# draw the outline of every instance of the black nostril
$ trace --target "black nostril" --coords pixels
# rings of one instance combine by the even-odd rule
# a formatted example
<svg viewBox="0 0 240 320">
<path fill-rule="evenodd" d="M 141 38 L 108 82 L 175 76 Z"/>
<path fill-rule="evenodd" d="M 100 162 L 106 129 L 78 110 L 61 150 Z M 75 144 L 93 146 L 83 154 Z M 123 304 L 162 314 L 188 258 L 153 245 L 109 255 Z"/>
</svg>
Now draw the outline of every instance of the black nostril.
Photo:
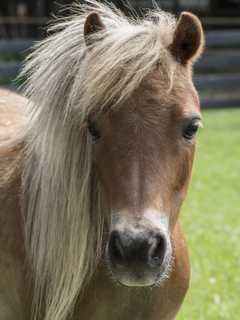
<svg viewBox="0 0 240 320">
<path fill-rule="evenodd" d="M 124 251 L 119 232 L 115 231 L 114 230 L 111 234 L 109 242 L 109 248 L 108 246 L 109 252 L 110 260 L 116 264 L 123 264 L 125 259 L 123 250 Z"/>
<path fill-rule="evenodd" d="M 165 256 L 166 250 L 166 242 L 165 237 L 159 234 L 155 236 L 149 251 L 149 262 L 154 265 L 161 265 L 163 262 Z"/>
<path fill-rule="evenodd" d="M 167 241 L 164 235 L 160 233 L 152 233 L 142 232 L 134 233 L 120 232 L 115 230 L 111 232 L 108 247 L 108 253 L 109 261 L 113 267 L 130 268 L 134 268 L 135 271 L 144 268 L 146 269 L 150 267 L 151 271 L 154 268 L 159 268 L 163 264 L 166 253 L 167 247 Z"/>
</svg>

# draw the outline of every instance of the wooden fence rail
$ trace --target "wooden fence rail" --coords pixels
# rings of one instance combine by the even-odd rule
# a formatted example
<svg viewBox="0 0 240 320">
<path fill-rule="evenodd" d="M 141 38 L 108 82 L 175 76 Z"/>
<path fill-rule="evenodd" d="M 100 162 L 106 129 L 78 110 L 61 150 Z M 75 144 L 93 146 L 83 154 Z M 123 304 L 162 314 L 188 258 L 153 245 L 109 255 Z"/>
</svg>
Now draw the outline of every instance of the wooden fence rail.
<svg viewBox="0 0 240 320">
<path fill-rule="evenodd" d="M 1 55 L 6 54 L 17 54 L 21 55 L 26 53 L 32 46 L 36 40 L 32 39 L 18 39 L 14 40 L 0 40 L 0 61 L 1 59 Z"/>
<path fill-rule="evenodd" d="M 195 84 L 200 93 L 201 101 L 203 107 L 229 107 L 240 106 L 240 30 L 230 30 L 224 31 L 209 31 L 206 35 L 206 50 L 202 57 L 197 64 L 195 68 L 195 76 L 194 78 Z M 12 83 L 12 81 L 17 75 L 21 69 L 22 60 L 29 51 L 29 49 L 34 43 L 34 39 L 22 39 L 20 40 L 13 40 L 9 41 L 5 40 L 0 40 L 0 85 Z"/>
</svg>

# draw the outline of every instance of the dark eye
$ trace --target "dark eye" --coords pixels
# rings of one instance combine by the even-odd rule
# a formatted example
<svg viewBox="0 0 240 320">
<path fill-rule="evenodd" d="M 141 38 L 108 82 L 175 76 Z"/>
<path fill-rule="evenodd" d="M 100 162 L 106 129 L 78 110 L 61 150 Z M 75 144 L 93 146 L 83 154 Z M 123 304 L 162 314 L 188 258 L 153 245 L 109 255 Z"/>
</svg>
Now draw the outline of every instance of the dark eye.
<svg viewBox="0 0 240 320">
<path fill-rule="evenodd" d="M 90 133 L 92 137 L 94 142 L 97 142 L 100 138 L 101 137 L 99 129 L 97 127 L 96 123 L 94 121 L 88 120 L 88 127 L 89 133 Z"/>
<path fill-rule="evenodd" d="M 183 133 L 183 137 L 188 140 L 194 139 L 193 138 L 196 134 L 199 128 L 200 126 L 201 128 L 201 123 L 199 119 L 194 119 L 184 128 Z"/>
</svg>

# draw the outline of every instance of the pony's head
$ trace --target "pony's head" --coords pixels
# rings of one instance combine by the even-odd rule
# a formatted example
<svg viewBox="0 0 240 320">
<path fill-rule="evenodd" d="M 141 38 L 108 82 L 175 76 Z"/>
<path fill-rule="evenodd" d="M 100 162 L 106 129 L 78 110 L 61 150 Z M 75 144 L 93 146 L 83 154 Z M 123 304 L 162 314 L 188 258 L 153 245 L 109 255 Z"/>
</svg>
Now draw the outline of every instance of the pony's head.
<svg viewBox="0 0 240 320">
<path fill-rule="evenodd" d="M 26 163 L 23 177 L 24 207 L 26 214 L 26 246 L 31 257 L 35 278 L 35 293 L 34 300 L 35 312 L 39 318 L 49 320 L 65 320 L 72 309 L 81 290 L 91 276 L 100 258 L 106 260 L 113 277 L 119 282 L 128 286 L 150 286 L 161 283 L 167 276 L 170 269 L 173 253 L 171 238 L 190 177 L 194 153 L 195 135 L 201 122 L 198 97 L 191 80 L 191 66 L 202 51 L 203 35 L 200 21 L 191 13 L 182 13 L 177 21 L 172 16 L 157 9 L 142 20 L 132 20 L 125 17 L 116 9 L 91 0 L 87 5 L 81 5 L 71 19 L 63 20 L 51 28 L 52 35 L 38 45 L 25 67 L 24 74 L 27 78 L 26 93 L 31 101 L 26 153 Z"/>
<path fill-rule="evenodd" d="M 89 50 L 88 54 L 96 58 L 101 47 L 100 43 L 94 44 L 94 33 L 102 32 L 103 40 L 109 38 L 106 49 L 106 66 L 111 59 L 111 68 L 118 70 L 118 77 L 111 82 L 113 86 L 122 81 L 121 74 L 130 73 L 131 77 L 126 82 L 126 88 L 131 84 L 134 88 L 128 95 L 112 107 L 110 103 L 106 111 L 99 114 L 97 110 L 92 110 L 88 118 L 88 128 L 93 140 L 94 165 L 105 192 L 110 211 L 110 229 L 106 253 L 108 265 L 114 278 L 125 286 L 152 286 L 160 283 L 167 277 L 171 265 L 173 248 L 171 242 L 171 235 L 177 220 L 181 204 L 185 197 L 192 167 L 196 132 L 201 124 L 201 120 L 198 96 L 192 83 L 190 69 L 191 63 L 200 53 L 203 41 L 201 24 L 197 18 L 189 13 L 182 13 L 176 25 L 172 24 L 170 33 L 169 23 L 173 23 L 172 18 L 162 13 L 155 15 L 156 23 L 148 21 L 145 25 L 125 26 L 116 31 L 119 35 L 119 45 L 115 35 L 109 34 L 107 28 L 98 13 L 90 13 L 85 23 L 85 37 Z M 116 70 L 106 70 L 106 77 L 112 79 Z M 136 79 L 142 71 L 144 75 L 138 84 Z M 164 16 L 166 25 L 157 25 Z M 99 60 L 100 65 L 104 67 L 104 61 Z M 120 94 L 124 94 L 125 86 Z M 145 75 L 144 69 L 148 69 Z"/>
</svg>

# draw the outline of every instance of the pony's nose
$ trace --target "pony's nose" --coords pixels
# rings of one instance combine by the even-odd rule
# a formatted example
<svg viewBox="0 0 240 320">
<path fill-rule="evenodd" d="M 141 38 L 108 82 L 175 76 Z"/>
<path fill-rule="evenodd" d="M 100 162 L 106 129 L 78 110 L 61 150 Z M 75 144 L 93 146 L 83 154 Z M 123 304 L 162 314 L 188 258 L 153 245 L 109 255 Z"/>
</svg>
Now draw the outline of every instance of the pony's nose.
<svg viewBox="0 0 240 320">
<path fill-rule="evenodd" d="M 148 267 L 158 267 L 162 265 L 166 252 L 166 241 L 165 236 L 157 232 L 156 233 L 146 234 L 145 233 L 133 234 L 125 232 L 112 231 L 111 233 L 108 250 L 109 250 L 109 257 L 112 264 L 116 266 L 129 267 L 145 268 Z"/>
</svg>

